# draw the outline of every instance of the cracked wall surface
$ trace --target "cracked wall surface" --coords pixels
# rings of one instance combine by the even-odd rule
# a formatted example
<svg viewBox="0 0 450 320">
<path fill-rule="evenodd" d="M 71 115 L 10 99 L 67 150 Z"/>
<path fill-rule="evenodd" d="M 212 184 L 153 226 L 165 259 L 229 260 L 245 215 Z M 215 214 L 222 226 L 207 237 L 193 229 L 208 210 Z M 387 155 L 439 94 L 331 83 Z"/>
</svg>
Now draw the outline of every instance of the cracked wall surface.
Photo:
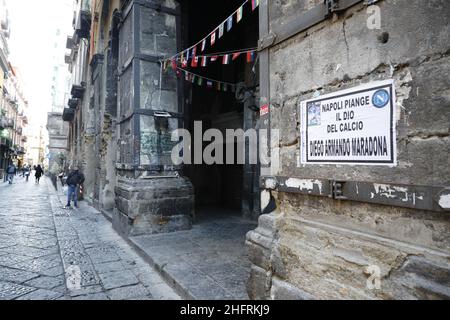
<svg viewBox="0 0 450 320">
<path fill-rule="evenodd" d="M 333 18 L 323 22 L 270 49 L 270 77 L 271 129 L 280 129 L 280 140 L 273 152 L 279 152 L 280 164 L 278 175 L 300 179 L 315 179 L 437 186 L 450 186 L 450 77 L 450 23 L 448 16 L 450 5 L 448 1 L 387 0 L 377 2 L 381 10 L 381 30 L 368 30 L 366 6 L 359 4 Z M 258 299 L 429 299 L 450 298 L 450 226 L 448 213 L 426 211 L 300 195 L 271 191 L 277 203 L 277 210 L 269 215 L 262 216 L 258 229 L 248 234 L 247 243 L 253 265 L 248 286 L 250 297 Z M 298 110 L 299 102 L 318 96 L 376 81 L 394 78 L 396 87 L 398 167 L 363 166 L 299 165 L 300 124 Z M 279 22 L 281 13 L 290 7 L 306 10 L 312 1 L 269 1 L 270 20 L 273 25 Z M 371 279 L 370 265 L 380 267 L 381 289 L 371 290 L 366 283 Z"/>
</svg>

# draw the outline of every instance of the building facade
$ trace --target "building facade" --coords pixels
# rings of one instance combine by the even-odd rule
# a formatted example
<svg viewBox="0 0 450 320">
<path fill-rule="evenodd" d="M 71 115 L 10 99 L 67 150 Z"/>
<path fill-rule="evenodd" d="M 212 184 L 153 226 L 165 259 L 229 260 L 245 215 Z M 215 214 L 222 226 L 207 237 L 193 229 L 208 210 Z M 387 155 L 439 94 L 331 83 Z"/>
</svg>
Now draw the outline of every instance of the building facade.
<svg viewBox="0 0 450 320">
<path fill-rule="evenodd" d="M 70 11 L 65 9 L 73 5 L 71 1 L 61 1 L 54 9 L 62 13 L 56 18 L 59 26 L 67 26 L 67 28 L 57 28 L 54 35 L 54 41 L 52 61 L 51 85 L 51 94 L 52 108 L 47 117 L 47 127 L 49 142 L 47 155 L 49 172 L 56 175 L 65 170 L 68 151 L 68 133 L 69 127 L 68 123 L 62 120 L 62 116 L 64 108 L 67 103 L 69 96 L 71 81 L 71 76 L 66 64 L 65 54 L 67 46 L 66 40 L 67 34 L 71 27 L 70 20 Z"/>
<path fill-rule="evenodd" d="M 0 1 L 0 88 L 1 92 L 0 99 L 0 179 L 4 178 L 4 172 L 9 164 L 13 163 L 19 168 L 26 164 L 26 157 L 28 141 L 27 133 L 28 119 L 27 115 L 28 111 L 28 102 L 25 96 L 20 71 L 10 63 L 9 58 L 8 40 L 10 35 L 10 31 L 8 11 L 4 1 Z"/>
<path fill-rule="evenodd" d="M 448 197 L 449 193 L 449 102 L 447 98 L 450 30 L 446 13 L 450 9 L 448 1 L 430 1 L 426 6 L 420 1 L 359 1 L 246 1 L 245 21 L 234 20 L 233 34 L 214 44 L 214 52 L 227 52 L 231 49 L 258 48 L 258 58 L 253 64 L 243 60 L 190 69 L 197 77 L 233 83 L 234 90 L 220 91 L 194 85 L 174 60 L 175 70 L 166 72 L 163 61 L 200 40 L 224 19 L 223 12 L 232 13 L 243 1 L 217 1 L 213 4 L 170 0 L 88 1 L 76 1 L 73 21 L 74 33 L 68 37 L 66 61 L 72 74 L 70 96 L 61 116 L 69 125 L 68 143 L 70 163 L 81 167 L 86 176 L 84 195 L 96 207 L 110 214 L 115 228 L 126 237 L 191 229 L 203 207 L 209 212 L 227 211 L 259 222 L 258 228 L 247 235 L 246 243 L 252 265 L 248 285 L 249 297 L 256 299 L 363 299 L 450 298 Z M 391 162 L 330 160 L 309 161 L 308 154 L 308 128 L 326 123 L 326 117 L 310 122 L 306 110 L 329 111 L 323 101 L 352 94 L 344 90 L 372 86 L 387 82 L 391 84 L 390 109 Z M 177 128 L 202 135 L 210 128 L 224 134 L 226 129 L 259 130 L 268 134 L 260 139 L 260 149 L 269 150 L 270 161 L 259 164 L 174 165 L 171 158 L 173 148 L 172 133 Z M 373 104 L 384 110 L 385 90 L 379 90 Z M 191 151 L 204 150 L 207 145 L 194 140 Z M 372 128 L 375 133 L 383 127 L 381 123 Z M 330 124 L 328 134 L 338 130 Z M 198 120 L 204 126 L 196 132 Z M 358 104 L 369 102 L 360 98 Z"/>
<path fill-rule="evenodd" d="M 5 81 L 10 71 L 8 56 L 9 56 L 9 52 L 7 39 L 9 38 L 9 29 L 8 12 L 6 7 L 5 0 L 0 3 L 1 26 L 0 37 L 0 80 L 1 88 L 0 103 L 1 107 L 0 116 L 0 179 L 3 179 L 4 171 L 9 164 L 12 143 L 9 132 L 7 129 L 11 127 L 12 123 L 7 115 L 7 106 L 5 90 Z"/>
<path fill-rule="evenodd" d="M 28 103 L 24 96 L 19 74 L 16 68 L 9 65 L 10 70 L 8 77 L 4 83 L 2 99 L 1 100 L 2 129 L 1 133 L 2 141 L 2 167 L 3 171 L 11 162 L 14 162 L 16 166 L 21 167 L 25 164 L 25 158 L 27 142 L 26 129 L 28 122 L 27 114 L 28 108 Z"/>
</svg>

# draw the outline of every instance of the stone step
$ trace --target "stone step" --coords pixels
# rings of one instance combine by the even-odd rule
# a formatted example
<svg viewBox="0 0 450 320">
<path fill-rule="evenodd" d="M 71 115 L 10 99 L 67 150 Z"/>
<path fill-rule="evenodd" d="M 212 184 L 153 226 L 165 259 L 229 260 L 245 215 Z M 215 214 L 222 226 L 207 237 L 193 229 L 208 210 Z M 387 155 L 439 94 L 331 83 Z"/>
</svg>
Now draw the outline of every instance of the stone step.
<svg viewBox="0 0 450 320">
<path fill-rule="evenodd" d="M 127 240 L 134 248 L 152 267 L 156 269 L 170 286 L 181 296 L 186 299 L 195 300 L 248 300 L 246 285 L 249 277 L 250 265 L 245 247 L 245 234 L 256 227 L 255 223 L 236 218 L 216 221 L 213 220 L 197 225 L 191 231 L 183 231 L 167 234 L 133 237 Z"/>
</svg>

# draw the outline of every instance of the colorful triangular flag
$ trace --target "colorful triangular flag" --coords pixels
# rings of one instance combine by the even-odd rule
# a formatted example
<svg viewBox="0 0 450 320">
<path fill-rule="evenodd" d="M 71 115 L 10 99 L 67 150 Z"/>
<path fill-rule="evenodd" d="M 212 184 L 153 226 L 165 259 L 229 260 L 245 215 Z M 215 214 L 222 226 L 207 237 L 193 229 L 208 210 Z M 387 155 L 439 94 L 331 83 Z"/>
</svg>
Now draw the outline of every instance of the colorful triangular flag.
<svg viewBox="0 0 450 320">
<path fill-rule="evenodd" d="M 259 5 L 259 0 L 252 0 L 252 11 L 254 11 Z"/>
<path fill-rule="evenodd" d="M 247 62 L 250 63 L 254 61 L 255 57 L 255 52 L 253 51 L 249 52 L 247 52 Z"/>
<path fill-rule="evenodd" d="M 171 63 L 172 61 L 172 69 L 175 70 L 177 69 L 177 64 L 175 59 L 172 59 Z"/>
<path fill-rule="evenodd" d="M 216 62 L 218 58 L 218 56 L 211 56 L 211 62 Z"/>
<path fill-rule="evenodd" d="M 187 68 L 188 67 L 188 63 L 187 59 L 183 59 L 185 60 L 182 60 L 182 66 L 183 68 Z"/>
<path fill-rule="evenodd" d="M 224 32 L 224 24 L 222 23 L 219 27 L 219 39 L 223 36 Z"/>
<path fill-rule="evenodd" d="M 189 61 L 190 57 L 190 50 L 189 49 L 185 51 L 186 56 L 186 60 Z"/>
<path fill-rule="evenodd" d="M 199 76 L 197 84 L 200 86 L 204 85 L 203 84 L 203 79 L 204 78 L 200 77 Z"/>
<path fill-rule="evenodd" d="M 196 56 L 194 57 L 193 58 L 191 63 L 191 67 L 195 68 L 196 67 L 198 66 L 198 57 Z"/>
<path fill-rule="evenodd" d="M 208 57 L 204 56 L 203 55 L 201 65 L 202 67 L 206 67 L 207 65 L 207 58 Z"/>
<path fill-rule="evenodd" d="M 206 47 L 206 39 L 203 39 L 201 49 L 202 53 L 205 49 Z"/>
<path fill-rule="evenodd" d="M 236 11 L 237 15 L 237 20 L 238 24 L 242 19 L 243 15 L 243 6 L 242 6 Z"/>
<path fill-rule="evenodd" d="M 233 61 L 237 59 L 241 54 L 241 52 L 237 52 L 239 53 L 233 53 L 232 59 Z"/>
<path fill-rule="evenodd" d="M 213 85 L 212 81 L 207 81 L 207 86 L 208 88 L 212 88 L 213 86 Z"/>
<path fill-rule="evenodd" d="M 227 29 L 228 33 L 232 28 L 233 24 L 233 15 L 231 15 L 227 20 Z"/>
<path fill-rule="evenodd" d="M 228 65 L 230 61 L 230 56 L 231 55 L 227 54 L 223 56 L 223 63 L 224 65 Z"/>
<path fill-rule="evenodd" d="M 211 36 L 211 45 L 212 47 L 215 43 L 216 39 L 216 30 L 214 30 L 213 34 Z"/>
</svg>

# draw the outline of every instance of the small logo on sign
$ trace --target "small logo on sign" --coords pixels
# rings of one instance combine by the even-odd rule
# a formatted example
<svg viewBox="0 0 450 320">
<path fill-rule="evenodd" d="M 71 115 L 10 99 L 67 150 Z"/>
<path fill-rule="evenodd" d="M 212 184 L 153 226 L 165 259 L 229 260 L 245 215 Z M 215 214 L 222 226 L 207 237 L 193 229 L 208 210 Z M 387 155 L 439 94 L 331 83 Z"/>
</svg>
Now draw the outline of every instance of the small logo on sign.
<svg viewBox="0 0 450 320">
<path fill-rule="evenodd" d="M 372 101 L 373 105 L 378 108 L 383 108 L 388 104 L 390 99 L 390 95 L 386 90 L 382 89 L 383 90 L 378 90 L 373 96 Z"/>
<path fill-rule="evenodd" d="M 317 126 L 321 125 L 321 103 L 309 103 L 307 109 L 308 107 L 308 126 Z"/>
<path fill-rule="evenodd" d="M 269 105 L 263 105 L 260 109 L 260 116 L 263 116 L 269 113 Z"/>
</svg>

